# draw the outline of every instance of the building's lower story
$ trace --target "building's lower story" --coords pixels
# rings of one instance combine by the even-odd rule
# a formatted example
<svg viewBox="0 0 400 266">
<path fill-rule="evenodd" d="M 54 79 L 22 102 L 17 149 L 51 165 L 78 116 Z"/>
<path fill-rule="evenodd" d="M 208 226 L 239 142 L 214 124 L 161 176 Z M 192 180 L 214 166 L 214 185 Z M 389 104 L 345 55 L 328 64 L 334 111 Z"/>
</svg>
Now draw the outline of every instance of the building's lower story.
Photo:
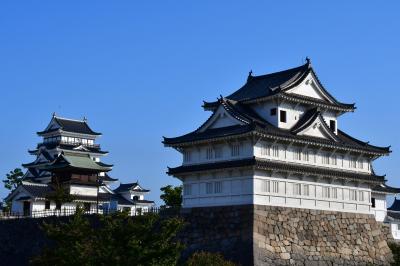
<svg viewBox="0 0 400 266">
<path fill-rule="evenodd" d="M 195 207 L 220 206 L 251 204 L 313 209 L 350 212 L 357 213 L 374 214 L 381 211 L 386 213 L 386 197 L 380 197 L 372 198 L 372 194 L 371 185 L 366 182 L 360 182 L 353 180 L 309 175 L 292 173 L 290 174 L 270 171 L 252 170 L 231 170 L 229 171 L 218 171 L 202 173 L 188 174 L 182 178 L 184 186 L 183 191 L 183 206 L 187 208 Z"/>
<path fill-rule="evenodd" d="M 110 213 L 117 211 L 129 211 L 130 216 L 150 211 L 154 206 L 154 202 L 142 199 L 134 200 L 126 199 L 121 195 L 109 189 L 84 186 L 78 187 L 69 186 L 69 192 L 75 192 L 62 200 L 56 200 L 56 195 L 52 186 L 45 184 L 24 182 L 6 198 L 11 205 L 10 211 L 4 214 L 11 217 L 16 216 L 43 217 L 57 215 L 70 215 L 75 213 L 78 208 L 81 208 L 85 213 L 90 214 L 97 213 L 101 214 Z M 81 193 L 75 193 L 79 191 Z"/>
</svg>

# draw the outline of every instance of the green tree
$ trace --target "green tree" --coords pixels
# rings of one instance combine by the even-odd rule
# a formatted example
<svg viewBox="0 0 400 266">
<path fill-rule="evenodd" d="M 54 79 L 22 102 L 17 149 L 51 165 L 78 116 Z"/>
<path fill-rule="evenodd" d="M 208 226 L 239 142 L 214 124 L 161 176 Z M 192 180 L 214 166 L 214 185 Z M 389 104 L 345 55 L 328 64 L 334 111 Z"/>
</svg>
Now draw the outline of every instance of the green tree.
<svg viewBox="0 0 400 266">
<path fill-rule="evenodd" d="M 15 189 L 19 185 L 22 183 L 22 179 L 24 175 L 21 169 L 20 168 L 16 168 L 13 170 L 6 174 L 6 179 L 3 180 L 4 186 L 6 189 L 11 190 Z"/>
<path fill-rule="evenodd" d="M 168 186 L 163 187 L 160 189 L 163 193 L 160 196 L 160 197 L 164 202 L 166 204 L 161 207 L 180 207 L 182 204 L 182 186 L 178 186 L 174 187 L 170 185 L 166 185 Z"/>
<path fill-rule="evenodd" d="M 60 184 L 59 180 L 56 178 L 52 185 L 53 191 L 47 195 L 46 194 L 46 199 L 50 201 L 54 201 L 56 204 L 56 206 L 60 206 L 64 203 L 72 202 L 75 198 L 74 196 L 70 194 L 68 190 Z"/>
<path fill-rule="evenodd" d="M 192 255 L 188 260 L 186 263 L 186 266 L 235 266 L 236 264 L 230 261 L 225 260 L 223 256 L 220 254 L 216 253 L 202 252 L 197 252 Z"/>
<path fill-rule="evenodd" d="M 180 231 L 183 226 L 182 220 L 177 218 L 162 219 L 156 214 L 146 214 L 141 216 L 131 217 L 125 212 L 118 212 L 111 215 L 100 216 L 96 216 L 91 220 L 79 209 L 69 222 L 65 223 L 48 224 L 44 224 L 43 228 L 47 235 L 54 245 L 44 250 L 42 254 L 35 258 L 30 262 L 34 265 L 48 266 L 75 265 L 112 265 L 116 266 L 123 265 L 153 266 L 176 265 L 183 247 L 181 243 L 176 240 L 176 234 Z"/>
</svg>

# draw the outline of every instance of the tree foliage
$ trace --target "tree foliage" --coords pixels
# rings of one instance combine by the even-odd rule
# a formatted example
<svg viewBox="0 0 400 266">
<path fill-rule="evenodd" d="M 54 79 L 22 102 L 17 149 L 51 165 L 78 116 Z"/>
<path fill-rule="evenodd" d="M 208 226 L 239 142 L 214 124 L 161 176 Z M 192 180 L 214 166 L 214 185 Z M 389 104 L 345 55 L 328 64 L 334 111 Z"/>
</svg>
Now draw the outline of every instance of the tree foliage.
<svg viewBox="0 0 400 266">
<path fill-rule="evenodd" d="M 201 252 L 196 252 L 190 257 L 186 263 L 186 266 L 235 266 L 236 264 L 230 261 L 225 260 L 223 256 L 222 255 L 217 253 Z"/>
<path fill-rule="evenodd" d="M 56 204 L 61 206 L 61 204 L 71 202 L 75 199 L 75 197 L 69 193 L 69 192 L 66 188 L 61 185 L 58 179 L 55 179 L 55 181 L 52 185 L 53 191 L 46 195 L 46 199 L 50 201 L 54 201 Z"/>
<path fill-rule="evenodd" d="M 169 185 L 166 186 L 161 188 L 162 193 L 160 196 L 160 197 L 164 202 L 165 203 L 164 207 L 180 207 L 182 204 L 182 186 L 176 186 L 176 187 Z"/>
<path fill-rule="evenodd" d="M 176 265 L 182 249 L 181 243 L 175 240 L 176 233 L 183 227 L 183 223 L 179 218 L 161 219 L 157 214 L 149 214 L 133 217 L 129 217 L 127 213 L 122 213 L 118 212 L 111 215 L 103 216 L 96 216 L 95 222 L 91 224 L 87 217 L 82 214 L 82 210 L 79 210 L 68 223 L 54 224 L 44 224 L 43 227 L 50 240 L 54 242 L 55 246 L 45 249 L 43 253 L 31 261 L 33 265 L 49 266 L 68 265 L 111 265 L 115 266 L 124 265 L 149 265 L 153 266 L 164 265 Z"/>
<path fill-rule="evenodd" d="M 16 187 L 22 183 L 22 179 L 24 175 L 21 169 L 20 168 L 16 168 L 13 170 L 6 174 L 6 179 L 3 180 L 4 186 L 6 189 L 11 190 L 15 189 Z"/>
<path fill-rule="evenodd" d="M 400 265 L 400 244 L 393 242 L 389 242 L 388 245 L 392 252 L 393 256 L 393 261 L 391 265 L 395 266 Z"/>
</svg>

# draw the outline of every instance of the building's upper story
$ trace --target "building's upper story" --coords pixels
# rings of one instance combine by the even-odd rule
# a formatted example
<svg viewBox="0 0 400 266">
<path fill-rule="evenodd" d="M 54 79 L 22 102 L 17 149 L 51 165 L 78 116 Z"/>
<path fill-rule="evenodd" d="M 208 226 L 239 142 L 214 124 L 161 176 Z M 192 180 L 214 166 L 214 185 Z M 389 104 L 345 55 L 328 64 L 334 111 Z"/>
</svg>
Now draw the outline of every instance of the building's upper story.
<svg viewBox="0 0 400 266">
<path fill-rule="evenodd" d="M 199 168 L 199 165 L 209 165 L 226 161 L 235 161 L 247 159 L 263 160 L 290 163 L 310 167 L 328 168 L 348 172 L 357 172 L 374 175 L 371 163 L 374 159 L 390 153 L 389 147 L 378 147 L 350 136 L 338 128 L 338 117 L 346 112 L 353 112 L 355 108 L 354 104 L 341 103 L 332 96 L 323 86 L 311 66 L 310 59 L 304 65 L 288 70 L 260 76 L 254 76 L 250 73 L 245 85 L 232 94 L 226 97 L 220 97 L 216 102 L 204 102 L 203 109 L 212 111 L 212 115 L 196 130 L 183 136 L 172 138 L 164 138 L 163 144 L 175 148 L 183 154 L 183 168 L 170 169 L 172 174 L 185 170 Z"/>
</svg>

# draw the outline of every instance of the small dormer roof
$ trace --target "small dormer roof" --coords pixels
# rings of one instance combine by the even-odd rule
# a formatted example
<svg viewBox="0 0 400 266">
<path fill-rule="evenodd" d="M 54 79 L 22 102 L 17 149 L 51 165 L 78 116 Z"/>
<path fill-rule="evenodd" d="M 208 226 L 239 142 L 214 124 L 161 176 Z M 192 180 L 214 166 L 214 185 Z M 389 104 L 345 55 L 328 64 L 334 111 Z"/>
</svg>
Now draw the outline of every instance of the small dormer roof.
<svg viewBox="0 0 400 266">
<path fill-rule="evenodd" d="M 136 183 L 129 183 L 123 184 L 121 183 L 118 188 L 115 189 L 114 192 L 119 193 L 134 191 L 135 192 L 148 192 L 151 190 L 145 189 L 144 189 L 140 186 L 138 182 L 134 182 Z"/>
</svg>

